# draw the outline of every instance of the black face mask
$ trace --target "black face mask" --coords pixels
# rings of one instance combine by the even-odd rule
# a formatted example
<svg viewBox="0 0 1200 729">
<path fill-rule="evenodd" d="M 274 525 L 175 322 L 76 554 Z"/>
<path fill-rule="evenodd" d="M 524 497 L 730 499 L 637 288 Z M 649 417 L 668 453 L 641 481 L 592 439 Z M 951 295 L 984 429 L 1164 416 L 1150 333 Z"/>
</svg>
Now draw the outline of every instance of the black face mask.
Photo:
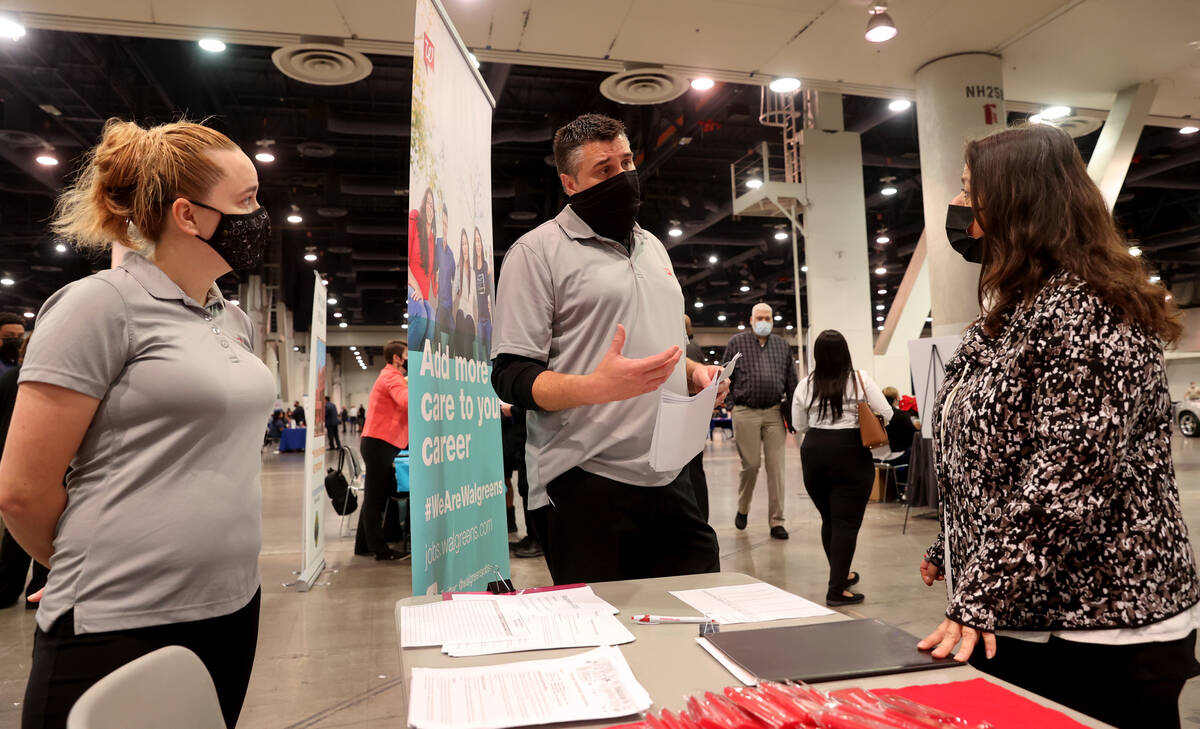
<svg viewBox="0 0 1200 729">
<path fill-rule="evenodd" d="M 632 231 L 640 204 L 640 193 L 639 180 L 636 171 L 627 171 L 607 179 L 570 197 L 570 206 L 597 234 L 618 242 L 626 243 Z"/>
<path fill-rule="evenodd" d="M 18 358 L 22 341 L 22 337 L 12 337 L 0 340 L 0 362 L 10 365 L 16 365 Z"/>
<path fill-rule="evenodd" d="M 196 237 L 210 245 L 226 262 L 233 269 L 237 270 L 256 267 L 261 261 L 271 236 L 271 224 L 269 214 L 263 206 L 253 212 L 245 214 L 230 214 L 194 200 L 188 200 L 193 204 L 220 214 L 221 218 L 212 235 L 207 239 L 197 235 Z"/>
<path fill-rule="evenodd" d="M 946 221 L 946 230 L 949 242 L 953 249 L 969 262 L 979 264 L 983 262 L 983 240 L 970 235 L 969 230 L 974 220 L 972 209 L 968 206 L 949 204 Z"/>
</svg>

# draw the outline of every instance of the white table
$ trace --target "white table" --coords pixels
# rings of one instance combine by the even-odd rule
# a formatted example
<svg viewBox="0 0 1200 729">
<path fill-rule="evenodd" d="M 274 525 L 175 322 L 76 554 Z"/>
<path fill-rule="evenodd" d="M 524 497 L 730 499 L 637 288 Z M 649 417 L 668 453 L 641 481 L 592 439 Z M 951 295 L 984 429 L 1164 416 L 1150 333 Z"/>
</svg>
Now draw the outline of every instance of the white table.
<svg viewBox="0 0 1200 729">
<path fill-rule="evenodd" d="M 665 625 L 641 625 L 630 622 L 628 616 L 641 613 L 679 615 L 698 614 L 691 607 L 667 593 L 672 590 L 694 589 L 759 582 L 756 578 L 737 573 L 708 574 L 591 584 L 594 592 L 620 610 L 620 615 L 635 636 L 635 641 L 619 647 L 637 678 L 650 694 L 655 712 L 665 708 L 676 712 L 683 707 L 686 696 L 707 691 L 718 691 L 727 686 L 741 684 L 694 641 L 699 632 L 695 624 Z M 1060 711 L 1086 726 L 1104 729 L 1109 726 L 1023 689 L 985 674 L 969 665 L 816 684 L 823 692 L 853 686 L 868 688 L 892 688 L 966 680 L 981 677 L 1038 703 Z M 456 658 L 447 657 L 438 646 L 422 648 L 399 648 L 405 706 L 413 667 L 443 668 L 493 665 L 526 660 L 561 657 L 584 652 L 591 648 L 577 648 Z M 828 616 L 791 620 L 721 626 L 721 632 L 793 625 L 802 625 L 850 619 L 839 613 Z M 441 598 L 420 596 L 401 600 L 396 605 L 397 643 L 399 647 L 401 606 L 432 602 Z M 624 722 L 616 719 L 593 723 L 573 723 L 571 727 L 605 727 Z"/>
</svg>

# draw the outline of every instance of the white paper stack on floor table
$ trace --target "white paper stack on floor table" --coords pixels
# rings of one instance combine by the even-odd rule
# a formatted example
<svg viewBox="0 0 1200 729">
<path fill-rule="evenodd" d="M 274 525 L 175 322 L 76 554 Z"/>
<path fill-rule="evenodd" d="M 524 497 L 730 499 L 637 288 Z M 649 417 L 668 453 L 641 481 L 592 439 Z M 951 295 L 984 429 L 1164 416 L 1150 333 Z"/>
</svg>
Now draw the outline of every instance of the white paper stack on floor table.
<svg viewBox="0 0 1200 729">
<path fill-rule="evenodd" d="M 717 623 L 730 624 L 823 616 L 831 615 L 834 611 L 764 582 L 690 590 L 672 591 L 669 593 L 691 606 Z"/>
<path fill-rule="evenodd" d="M 589 586 L 567 590 L 509 595 L 460 594 L 447 601 L 401 608 L 402 631 L 401 642 L 403 647 L 439 646 L 450 656 L 473 656 L 546 649 L 616 645 L 634 641 L 634 635 L 615 618 L 616 608 L 596 596 Z"/>
<path fill-rule="evenodd" d="M 647 710 L 651 704 L 650 696 L 637 680 L 618 648 L 604 647 L 566 658 L 509 663 L 494 666 L 443 669 L 413 668 L 408 724 L 416 729 L 487 729 L 618 718 Z"/>
<path fill-rule="evenodd" d="M 742 353 L 737 353 L 705 389 L 690 398 L 661 388 L 661 397 L 652 439 L 649 461 L 652 468 L 658 471 L 667 471 L 680 469 L 693 459 L 703 449 L 708 433 L 720 383 L 731 375 Z"/>
</svg>

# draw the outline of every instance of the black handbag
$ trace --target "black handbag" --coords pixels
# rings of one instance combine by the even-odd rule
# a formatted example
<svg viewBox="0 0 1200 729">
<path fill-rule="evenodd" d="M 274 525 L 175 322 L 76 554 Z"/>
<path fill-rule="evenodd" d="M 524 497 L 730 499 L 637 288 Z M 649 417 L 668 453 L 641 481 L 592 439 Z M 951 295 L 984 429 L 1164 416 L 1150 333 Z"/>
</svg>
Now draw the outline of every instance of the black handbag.
<svg viewBox="0 0 1200 729">
<path fill-rule="evenodd" d="M 328 469 L 324 482 L 325 490 L 331 501 L 335 512 L 342 516 L 353 513 L 357 509 L 358 503 L 357 496 L 342 472 L 344 466 L 346 453 L 345 448 L 341 448 L 339 452 L 338 469 Z"/>
</svg>

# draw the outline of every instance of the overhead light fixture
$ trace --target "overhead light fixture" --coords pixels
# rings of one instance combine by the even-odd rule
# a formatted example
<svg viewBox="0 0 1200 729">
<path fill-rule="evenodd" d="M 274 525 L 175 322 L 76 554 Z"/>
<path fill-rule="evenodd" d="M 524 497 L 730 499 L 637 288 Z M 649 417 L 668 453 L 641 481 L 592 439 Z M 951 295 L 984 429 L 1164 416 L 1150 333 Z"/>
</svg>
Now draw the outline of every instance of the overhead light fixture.
<svg viewBox="0 0 1200 729">
<path fill-rule="evenodd" d="M 5 277 L 0 279 L 0 285 L 7 286 L 13 286 L 16 282 L 11 278 Z"/>
<path fill-rule="evenodd" d="M 877 236 L 875 243 L 883 245 L 883 244 L 889 244 L 891 240 L 889 236 L 885 234 L 881 234 Z"/>
<path fill-rule="evenodd" d="M 739 324 L 738 326 L 738 330 L 745 330 L 746 328 L 745 324 Z"/>
<path fill-rule="evenodd" d="M 902 112 L 907 110 L 912 107 L 912 102 L 906 99 L 897 99 L 890 102 L 888 105 L 889 110 L 896 112 Z"/>
<path fill-rule="evenodd" d="M 744 293 L 750 291 L 750 287 L 747 285 L 743 284 L 740 288 L 739 290 Z"/>
<path fill-rule="evenodd" d="M 926 318 L 926 323 L 931 323 L 933 322 L 933 318 L 931 316 Z"/>
<path fill-rule="evenodd" d="M 298 214 L 293 212 L 287 216 L 287 222 L 291 223 L 296 224 L 303 222 L 303 217 Z"/>
<path fill-rule="evenodd" d="M 887 291 L 887 290 L 882 288 L 877 290 L 877 294 L 880 295 L 886 295 Z"/>
<path fill-rule="evenodd" d="M 878 322 L 882 322 L 886 319 L 882 316 L 876 316 L 875 320 Z"/>
<path fill-rule="evenodd" d="M 671 237 L 682 237 L 683 233 L 682 229 L 678 227 L 673 227 L 668 230 L 668 235 Z"/>
<path fill-rule="evenodd" d="M 66 253 L 68 249 L 66 245 L 62 243 L 59 243 L 54 246 L 57 253 Z"/>
<path fill-rule="evenodd" d="M 865 34 L 866 40 L 876 43 L 885 42 L 897 36 L 897 29 L 893 20 L 887 12 L 887 0 L 877 0 L 868 10 L 870 16 Z"/>
<path fill-rule="evenodd" d="M 59 164 L 59 161 L 56 156 L 49 152 L 42 152 L 36 156 L 35 160 L 39 165 L 46 166 L 55 166 Z"/>
<path fill-rule="evenodd" d="M 343 314 L 340 312 L 334 312 L 333 317 L 338 319 L 342 318 Z"/>
<path fill-rule="evenodd" d="M 1179 129 L 1179 133 L 1185 135 L 1189 135 L 1194 134 L 1200 131 L 1200 127 L 1194 126 L 1184 126 Z"/>
<path fill-rule="evenodd" d="M 703 308 L 705 304 L 701 301 L 697 300 L 694 304 L 694 308 L 699 309 Z"/>
<path fill-rule="evenodd" d="M 405 323 L 401 325 L 402 330 L 403 329 L 406 330 L 408 329 L 408 325 L 409 324 Z"/>
<path fill-rule="evenodd" d="M 318 259 L 317 255 L 313 252 L 305 253 L 304 260 L 310 262 L 314 262 Z"/>
<path fill-rule="evenodd" d="M 469 52 L 468 55 L 472 64 L 475 69 L 479 69 L 481 65 L 480 62 L 473 52 Z"/>
<path fill-rule="evenodd" d="M 888 272 L 886 268 L 881 266 L 882 267 L 878 267 L 873 271 L 877 275 L 884 275 Z"/>
<path fill-rule="evenodd" d="M 300 348 L 297 344 L 296 346 L 293 346 L 293 351 L 298 352 L 299 352 Z"/>
<path fill-rule="evenodd" d="M 10 17 L 0 17 L 0 37 L 6 38 L 13 41 L 17 41 L 26 34 L 26 28 L 14 19 Z"/>
<path fill-rule="evenodd" d="M 884 326 L 882 325 L 880 325 L 876 327 L 877 331 L 881 331 L 880 332 L 884 331 Z"/>
<path fill-rule="evenodd" d="M 727 320 L 727 316 L 724 314 L 720 314 L 717 316 L 717 320 L 722 322 Z M 712 353 L 711 351 L 710 354 Z"/>
<path fill-rule="evenodd" d="M 1142 254 L 1142 249 L 1135 245 L 1129 247 L 1128 250 L 1129 255 L 1136 257 L 1140 257 Z"/>
<path fill-rule="evenodd" d="M 794 326 L 790 324 L 789 324 L 785 326 L 785 330 L 790 331 L 794 330 Z"/>
<path fill-rule="evenodd" d="M 239 299 L 231 299 L 230 298 L 229 303 L 235 306 L 240 306 L 240 302 L 241 303 Z"/>
<path fill-rule="evenodd" d="M 774 234 L 774 238 L 779 241 L 783 241 L 788 239 L 790 237 L 788 233 L 783 231 L 779 231 Z"/>
<path fill-rule="evenodd" d="M 408 319 L 409 317 L 409 315 L 406 311 L 403 315 L 403 318 Z"/>
<path fill-rule="evenodd" d="M 800 269 L 802 273 L 807 273 L 808 269 L 807 265 L 803 265 Z"/>
<path fill-rule="evenodd" d="M 31 311 L 26 311 L 22 314 L 26 318 L 31 319 L 35 317 L 35 313 Z"/>
<path fill-rule="evenodd" d="M 718 262 L 718 258 L 719 257 L 714 254 L 709 256 L 708 261 L 710 264 L 714 264 Z"/>
<path fill-rule="evenodd" d="M 750 189 L 757 189 L 761 188 L 763 184 L 762 180 L 756 178 L 752 178 L 746 181 L 745 186 Z"/>
<path fill-rule="evenodd" d="M 706 77 L 699 77 L 691 80 L 691 87 L 698 91 L 706 91 L 711 89 L 714 87 L 715 83 L 713 79 Z"/>
<path fill-rule="evenodd" d="M 774 317 L 775 322 L 776 321 L 782 321 L 782 315 L 778 314 L 777 313 Z"/>
<path fill-rule="evenodd" d="M 877 311 L 881 311 L 885 310 L 886 306 L 883 304 L 878 304 L 874 307 Z"/>
<path fill-rule="evenodd" d="M 355 346 L 350 346 L 349 349 L 351 351 L 357 351 L 357 347 Z"/>
<path fill-rule="evenodd" d="M 347 322 L 343 321 L 338 324 L 339 328 L 347 328 L 348 326 Z"/>
<path fill-rule="evenodd" d="M 799 79 L 792 77 L 779 77 L 770 82 L 769 87 L 771 91 L 779 93 L 788 93 L 796 91 L 801 87 L 802 83 Z"/>
<path fill-rule="evenodd" d="M 271 163 L 275 161 L 276 157 L 271 153 L 267 151 L 261 151 L 255 154 L 255 159 L 260 162 L 265 163 Z"/>
<path fill-rule="evenodd" d="M 888 185 L 880 190 L 880 194 L 887 196 L 892 196 L 898 194 L 898 189 L 892 185 Z"/>
<path fill-rule="evenodd" d="M 326 302 L 330 305 L 335 305 L 338 303 L 338 299 L 334 297 L 329 297 Z"/>
<path fill-rule="evenodd" d="M 1149 278 L 1149 283 L 1153 284 L 1157 284 L 1161 281 L 1161 277 L 1157 275 L 1151 275 Z"/>
<path fill-rule="evenodd" d="M 329 287 L 329 283 L 328 279 L 323 278 L 321 282 L 323 286 Z"/>
<path fill-rule="evenodd" d="M 219 39 L 211 38 L 200 39 L 198 44 L 201 49 L 211 53 L 219 53 L 226 50 L 226 44 Z"/>
<path fill-rule="evenodd" d="M 1052 120 L 1062 118 L 1070 115 L 1072 110 L 1067 106 L 1057 105 L 1044 108 L 1038 115 L 1041 119 L 1048 120 Z"/>
</svg>

